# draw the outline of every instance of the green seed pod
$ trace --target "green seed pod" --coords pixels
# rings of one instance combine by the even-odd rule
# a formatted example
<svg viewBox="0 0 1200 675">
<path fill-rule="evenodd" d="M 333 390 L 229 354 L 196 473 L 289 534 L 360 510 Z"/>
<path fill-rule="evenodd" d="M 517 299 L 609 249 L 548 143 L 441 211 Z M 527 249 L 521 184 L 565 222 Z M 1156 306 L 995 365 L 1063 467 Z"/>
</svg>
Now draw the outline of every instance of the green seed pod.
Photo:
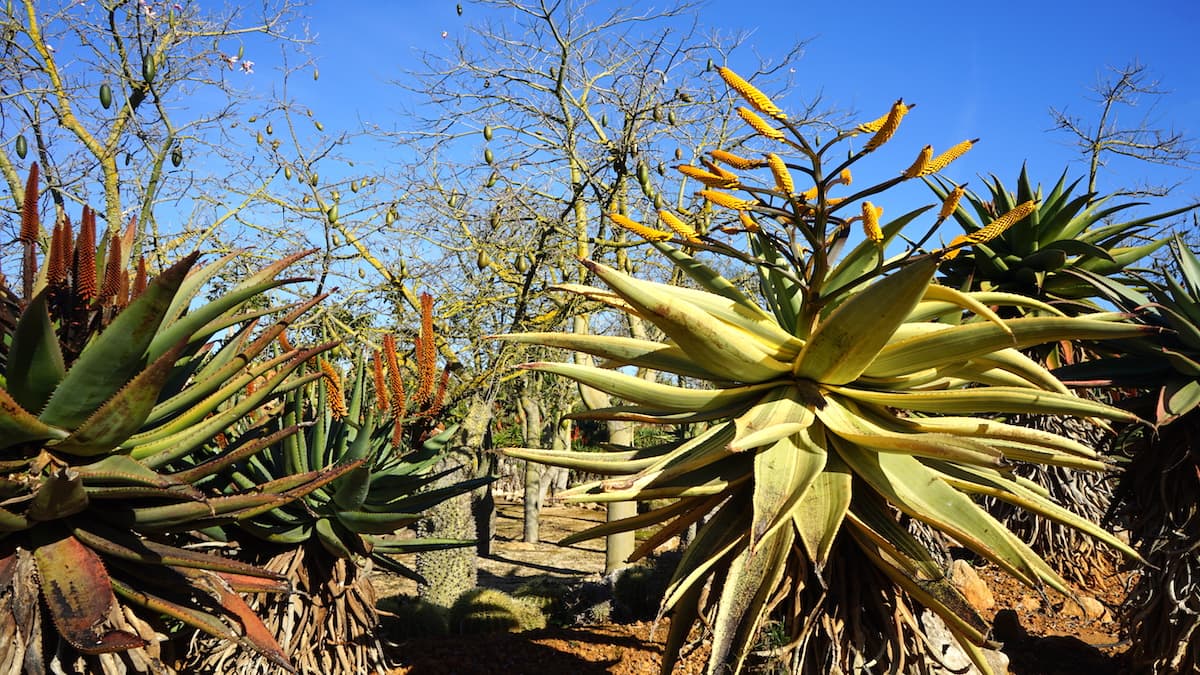
<svg viewBox="0 0 1200 675">
<path fill-rule="evenodd" d="M 494 155 L 492 150 L 489 148 L 485 149 L 484 156 L 485 162 L 490 165 L 494 163 Z"/>
<path fill-rule="evenodd" d="M 334 189 L 331 193 L 331 197 L 333 201 L 337 202 L 340 201 L 340 197 L 341 197 L 340 191 Z"/>
<path fill-rule="evenodd" d="M 104 109 L 109 109 L 112 103 L 112 91 L 110 86 L 106 82 L 100 86 L 99 93 L 99 99 L 101 104 Z"/>
<path fill-rule="evenodd" d="M 24 159 L 26 157 L 28 150 L 26 138 L 22 135 L 18 135 L 15 142 L 15 150 L 17 155 L 20 159 Z"/>
<path fill-rule="evenodd" d="M 601 126 L 606 127 L 608 126 L 608 118 L 606 113 L 602 114 L 600 124 L 601 122 Z"/>
<path fill-rule="evenodd" d="M 323 131 L 324 128 L 322 123 L 318 121 L 314 121 L 315 128 L 319 131 Z"/>
<path fill-rule="evenodd" d="M 668 112 L 667 120 L 668 124 L 672 126 L 676 124 L 676 119 L 675 115 L 673 111 Z"/>
<path fill-rule="evenodd" d="M 313 80 L 316 81 L 319 79 L 319 70 L 315 68 L 314 67 L 313 74 Z"/>
<path fill-rule="evenodd" d="M 256 133 L 256 144 L 261 145 L 263 142 L 264 138 L 262 133 L 261 131 Z"/>
<path fill-rule="evenodd" d="M 157 65 L 153 54 L 147 54 L 143 61 L 142 68 L 143 80 L 148 83 L 154 79 L 157 69 Z"/>
<path fill-rule="evenodd" d="M 255 123 L 257 121 L 258 117 L 256 115 L 248 118 L 247 122 L 251 124 Z"/>
<path fill-rule="evenodd" d="M 456 208 L 457 204 L 457 195 L 451 194 L 447 201 L 449 208 Z"/>
<path fill-rule="evenodd" d="M 352 193 L 357 193 L 359 190 L 359 185 L 355 181 L 351 181 L 350 184 L 350 188 Z"/>
<path fill-rule="evenodd" d="M 313 172 L 309 177 L 309 182 L 310 186 L 315 187 L 319 184 L 319 173 Z"/>
<path fill-rule="evenodd" d="M 266 133 L 269 135 L 273 135 L 273 125 L 269 122 L 265 128 Z"/>
<path fill-rule="evenodd" d="M 710 58 L 709 58 L 706 63 L 706 69 L 705 67 L 706 72 L 708 72 L 712 71 L 714 67 L 714 63 L 712 59 Z"/>
<path fill-rule="evenodd" d="M 358 269 L 358 275 L 360 279 L 365 279 L 366 277 L 366 273 L 364 269 L 360 267 Z"/>
<path fill-rule="evenodd" d="M 478 270 L 483 270 L 487 268 L 491 263 L 491 259 L 486 252 L 481 250 L 478 254 L 476 262 Z"/>
<path fill-rule="evenodd" d="M 681 148 L 676 148 L 674 154 L 675 161 L 679 161 L 683 159 L 683 153 Z"/>
<path fill-rule="evenodd" d="M 486 125 L 483 129 L 483 135 L 486 141 L 492 140 L 493 136 L 493 129 L 490 125 Z"/>
<path fill-rule="evenodd" d="M 391 225 L 396 220 L 397 216 L 395 209 L 389 209 L 385 215 L 385 225 Z"/>
<path fill-rule="evenodd" d="M 644 163 L 639 163 L 637 170 L 637 180 L 644 186 L 649 183 L 649 171 L 647 167 Z"/>
<path fill-rule="evenodd" d="M 171 160 L 173 167 L 178 168 L 182 164 L 183 158 L 183 153 L 181 148 L 178 144 L 172 149 L 171 156 Z"/>
<path fill-rule="evenodd" d="M 485 184 L 485 188 L 489 188 L 493 187 L 496 183 L 498 179 L 498 171 L 493 171 L 489 176 Z"/>
<path fill-rule="evenodd" d="M 292 170 L 290 166 L 286 166 L 284 169 L 285 180 L 292 180 Z"/>
<path fill-rule="evenodd" d="M 338 204 L 334 204 L 329 206 L 326 212 L 327 220 L 330 224 L 336 223 L 338 219 Z"/>
<path fill-rule="evenodd" d="M 665 176 L 665 165 L 661 162 L 657 164 L 656 169 L 657 173 L 661 176 Z"/>
<path fill-rule="evenodd" d="M 652 112 L 652 117 L 655 122 L 662 122 L 662 117 L 661 110 L 657 107 L 655 107 Z"/>
<path fill-rule="evenodd" d="M 527 273 L 529 269 L 529 262 L 526 256 L 520 255 L 516 258 L 515 265 L 516 269 L 519 273 L 523 274 Z"/>
</svg>

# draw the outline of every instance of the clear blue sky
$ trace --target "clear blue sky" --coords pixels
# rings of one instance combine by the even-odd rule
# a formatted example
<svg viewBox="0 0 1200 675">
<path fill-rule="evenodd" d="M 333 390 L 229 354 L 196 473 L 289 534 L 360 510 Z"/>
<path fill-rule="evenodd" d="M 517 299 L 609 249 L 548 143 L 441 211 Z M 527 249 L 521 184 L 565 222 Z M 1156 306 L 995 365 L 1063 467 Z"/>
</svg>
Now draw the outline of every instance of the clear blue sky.
<svg viewBox="0 0 1200 675">
<path fill-rule="evenodd" d="M 1106 0 L 1015 0 L 1003 3 L 937 2 L 829 2 L 712 0 L 701 7 L 700 20 L 705 28 L 751 32 L 752 51 L 768 59 L 798 39 L 812 39 L 797 66 L 796 102 L 819 92 L 827 103 L 874 118 L 899 97 L 918 103 L 894 142 L 905 161 L 927 142 L 940 149 L 966 138 L 981 137 L 983 142 L 951 168 L 950 177 L 982 187 L 976 175 L 993 171 L 1010 184 L 1025 160 L 1034 179 L 1051 183 L 1070 162 L 1073 176 L 1087 172 L 1063 134 L 1047 132 L 1052 124 L 1047 108 L 1054 105 L 1089 120 L 1098 110 L 1087 98 L 1089 89 L 1112 67 L 1140 60 L 1170 93 L 1154 110 L 1124 111 L 1122 120 L 1150 112 L 1161 126 L 1200 136 L 1200 62 L 1193 41 L 1200 24 L 1200 2 L 1189 0 L 1151 0 L 1135 3 Z M 318 83 L 300 81 L 294 95 L 312 105 L 327 125 L 355 128 L 361 120 L 391 126 L 396 110 L 406 104 L 403 92 L 385 83 L 415 65 L 415 52 L 449 48 L 443 30 L 453 38 L 483 13 L 467 1 L 463 17 L 456 16 L 454 1 L 319 3 L 309 11 L 317 43 L 312 50 L 323 75 Z M 1143 181 L 1184 182 L 1170 203 L 1200 200 L 1200 182 L 1193 171 L 1163 171 L 1148 165 L 1115 161 L 1101 175 L 1101 191 Z M 259 65 L 269 67 L 268 58 L 258 58 Z"/>
</svg>

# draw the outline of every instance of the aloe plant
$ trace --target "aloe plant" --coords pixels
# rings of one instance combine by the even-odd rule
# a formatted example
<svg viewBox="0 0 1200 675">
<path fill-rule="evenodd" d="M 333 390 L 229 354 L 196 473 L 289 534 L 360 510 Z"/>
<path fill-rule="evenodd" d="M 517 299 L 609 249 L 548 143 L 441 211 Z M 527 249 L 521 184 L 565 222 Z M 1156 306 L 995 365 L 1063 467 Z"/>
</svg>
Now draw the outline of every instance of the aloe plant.
<svg viewBox="0 0 1200 675">
<path fill-rule="evenodd" d="M 591 260 L 583 263 L 608 288 L 568 285 L 562 289 L 651 323 L 665 335 L 663 342 L 614 336 L 538 333 L 510 335 L 504 339 L 583 351 L 605 359 L 600 367 L 541 361 L 523 367 L 568 377 L 625 401 L 582 416 L 701 429 L 679 441 L 600 454 L 512 448 L 511 456 L 599 473 L 605 478 L 569 490 L 571 501 L 669 500 L 666 505 L 567 537 L 564 543 L 630 529 L 655 529 L 633 554 L 636 559 L 710 515 L 687 546 L 661 606 L 673 616 L 661 672 L 669 673 L 691 628 L 703 616 L 713 631 L 708 673 L 741 670 L 757 630 L 773 607 L 787 630 L 794 672 L 849 672 L 870 661 L 873 669 L 932 668 L 911 603 L 920 603 L 940 617 L 981 671 L 992 672 L 979 648 L 988 644 L 986 624 L 945 579 L 945 572 L 902 524 L 902 516 L 924 522 L 1034 588 L 1070 593 L 1058 573 L 971 499 L 975 495 L 995 496 L 1081 530 L 1132 557 L 1133 551 L 1110 533 L 1063 508 L 1007 468 L 1011 459 L 1097 470 L 1107 468 L 1092 449 L 1065 438 L 999 422 L 977 413 L 1059 414 L 1136 421 L 1134 414 L 1075 396 L 1020 349 L 1060 339 L 1133 337 L 1149 330 L 1108 313 L 1060 317 L 1043 301 L 1004 291 L 964 292 L 932 282 L 943 260 L 992 240 L 1035 207 L 1030 200 L 934 252 L 912 248 L 889 260 L 884 251 L 903 228 L 930 209 L 926 206 L 887 222 L 869 199 L 898 183 L 931 174 L 970 148 L 969 140 L 936 156 L 928 146 L 895 178 L 837 198 L 833 193 L 851 184 L 850 167 L 892 138 L 909 108 L 900 100 L 883 116 L 818 143 L 748 83 L 722 68 L 722 77 L 753 106 L 737 112 L 775 150 L 794 152 L 802 161 L 786 161 L 772 151 L 757 159 L 720 151 L 704 166 L 682 171 L 708 188 L 699 193 L 710 204 L 737 212 L 720 231 L 749 236 L 749 252 L 698 232 L 693 216 L 659 212 L 665 230 L 613 213 L 613 221 L 649 240 L 699 288 L 642 281 Z M 764 307 L 743 290 L 670 241 L 747 264 L 758 273 Z M 1053 315 L 1001 318 L 992 305 L 1047 309 Z M 954 190 L 921 242 L 953 212 L 962 190 Z M 866 239 L 845 253 L 853 223 L 861 223 Z M 734 173 L 760 167 L 771 170 L 765 182 Z M 660 374 L 667 382 L 623 372 L 630 367 Z M 859 135 L 868 137 L 860 149 L 844 152 L 845 145 Z M 813 182 L 801 192 L 792 171 Z"/>
<path fill-rule="evenodd" d="M 37 265 L 38 190 L 36 164 L 27 186 L 22 217 L 22 294 L 3 288 L 0 318 L 3 335 L 3 386 L 0 390 L 0 491 L 0 623 L 3 645 L 0 671 L 125 670 L 106 654 L 150 647 L 133 661 L 150 672 L 165 672 L 167 665 L 155 659 L 154 631 L 168 632 L 168 625 L 186 625 L 249 648 L 279 666 L 291 668 L 284 652 L 243 600 L 241 592 L 283 592 L 289 587 L 283 575 L 179 545 L 190 532 L 213 524 L 236 521 L 293 500 L 337 478 L 352 467 L 326 468 L 291 475 L 229 494 L 213 495 L 197 488 L 196 483 L 220 470 L 231 457 L 247 457 L 296 430 L 294 426 L 267 435 L 255 430 L 232 438 L 224 456 L 180 471 L 177 464 L 280 391 L 300 382 L 292 375 L 303 362 L 332 345 L 285 352 L 265 361 L 258 358 L 271 339 L 318 301 L 244 312 L 245 305 L 274 288 L 301 280 L 275 278 L 301 255 L 291 256 L 258 272 L 220 297 L 202 303 L 197 293 L 234 255 L 198 268 L 194 253 L 149 280 L 144 262 L 126 268 L 134 231 L 109 232 L 97 248 L 94 215 L 85 207 L 77 236 L 67 220 L 55 224 L 44 266 Z M 236 393 L 257 377 L 266 380 L 256 393 L 233 402 Z M 255 333 L 256 319 L 281 314 L 275 325 Z"/>
<path fill-rule="evenodd" d="M 1041 184 L 1034 184 L 1023 166 L 1013 191 L 996 176 L 991 176 L 982 195 L 967 190 L 953 217 L 966 233 L 978 231 L 984 222 L 1024 201 L 1035 201 L 1033 210 L 1001 235 L 950 260 L 942 266 L 943 283 L 961 290 L 1017 292 L 1045 301 L 1066 314 L 1096 311 L 1097 291 L 1074 273 L 1082 271 L 1111 277 L 1161 248 L 1168 239 L 1148 239 L 1152 229 L 1171 217 L 1190 210 L 1190 206 L 1124 221 L 1116 220 L 1129 209 L 1143 205 L 1136 202 L 1115 203 L 1115 197 L 1075 193 L 1081 179 L 1069 182 L 1065 171 L 1046 194 Z M 1073 530 L 1009 505 L 988 500 L 989 510 L 1070 580 L 1086 585 L 1112 572 L 1120 559 Z M 1037 483 L 1076 513 L 1094 521 L 1102 518 L 1110 506 L 1114 482 L 1112 475 L 1037 464 L 1018 464 L 1016 473 Z M 1087 445 L 1100 447 L 1110 442 L 1112 435 L 1097 425 L 1058 416 L 1023 415 L 1008 421 L 1070 436 Z M 1049 344 L 1030 351 L 1030 355 L 1053 368 L 1086 357 L 1079 346 Z M 934 175 L 925 179 L 937 196 L 945 198 L 955 186 Z M 1045 310 L 1005 309 L 1016 314 Z"/>
<path fill-rule="evenodd" d="M 1122 340 L 1113 345 L 1106 356 L 1058 370 L 1063 379 L 1081 385 L 1114 387 L 1137 395 L 1125 398 L 1121 404 L 1155 421 L 1157 430 L 1125 434 L 1130 458 L 1117 490 L 1118 504 L 1115 510 L 1127 521 L 1132 541 L 1154 570 L 1141 575 L 1126 600 L 1123 615 L 1135 669 L 1146 672 L 1183 673 L 1200 671 L 1200 561 L 1195 554 L 1200 542 L 1200 460 L 1195 440 L 1200 433 L 1200 258 L 1177 236 L 1171 246 L 1170 266 L 1155 277 L 1132 273 L 1126 282 L 1095 275 L 1080 275 L 1117 306 L 1132 312 L 1148 324 L 1165 329 L 1163 333 L 1152 338 Z"/>
<path fill-rule="evenodd" d="M 445 447 L 456 434 L 458 425 L 443 426 L 444 402 L 448 371 L 437 372 L 432 329 L 432 298 L 422 296 L 423 313 L 415 377 L 404 370 L 394 337 L 389 334 L 369 361 L 360 354 L 348 379 L 332 362 L 319 361 L 320 380 L 287 393 L 284 412 L 269 425 L 274 432 L 303 424 L 302 432 L 288 435 L 253 457 L 229 467 L 227 475 L 212 477 L 239 489 L 324 467 L 352 465 L 356 467 L 297 501 L 241 520 L 221 536 L 236 539 L 252 562 L 291 578 L 297 593 L 286 596 L 259 596 L 249 602 L 265 614 L 265 623 L 278 634 L 287 636 L 283 646 L 295 659 L 300 673 L 374 672 L 386 666 L 385 655 L 375 634 L 379 619 L 370 575 L 373 565 L 421 581 L 421 577 L 395 555 L 471 546 L 475 542 L 396 535 L 421 520 L 428 509 L 491 481 L 486 477 L 434 488 L 434 483 L 450 471 L 434 471 Z M 238 673 L 271 672 L 273 666 L 247 654 L 236 656 L 227 648 L 198 654 L 191 668 L 198 672 L 223 672 L 235 663 Z"/>
</svg>

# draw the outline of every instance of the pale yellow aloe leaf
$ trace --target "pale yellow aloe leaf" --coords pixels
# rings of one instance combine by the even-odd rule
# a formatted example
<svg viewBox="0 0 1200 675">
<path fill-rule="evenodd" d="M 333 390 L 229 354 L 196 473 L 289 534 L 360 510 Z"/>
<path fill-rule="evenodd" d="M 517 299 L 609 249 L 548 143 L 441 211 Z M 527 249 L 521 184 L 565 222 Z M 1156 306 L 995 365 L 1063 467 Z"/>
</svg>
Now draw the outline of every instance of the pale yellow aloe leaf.
<svg viewBox="0 0 1200 675">
<path fill-rule="evenodd" d="M 852 494 L 852 475 L 849 469 L 836 453 L 827 452 L 824 470 L 816 477 L 793 507 L 790 514 L 802 545 L 818 574 L 824 569 L 834 542 L 850 505 Z M 823 431 L 815 425 L 810 431 L 809 439 L 820 451 L 825 451 Z"/>
<path fill-rule="evenodd" d="M 795 534 L 791 528 L 784 528 L 763 539 L 758 546 L 745 548 L 732 560 L 723 584 L 713 631 L 713 637 L 708 667 L 710 673 L 720 672 L 724 668 L 732 666 L 733 672 L 739 672 L 763 618 L 769 607 L 769 601 L 786 570 L 787 558 Z"/>
</svg>

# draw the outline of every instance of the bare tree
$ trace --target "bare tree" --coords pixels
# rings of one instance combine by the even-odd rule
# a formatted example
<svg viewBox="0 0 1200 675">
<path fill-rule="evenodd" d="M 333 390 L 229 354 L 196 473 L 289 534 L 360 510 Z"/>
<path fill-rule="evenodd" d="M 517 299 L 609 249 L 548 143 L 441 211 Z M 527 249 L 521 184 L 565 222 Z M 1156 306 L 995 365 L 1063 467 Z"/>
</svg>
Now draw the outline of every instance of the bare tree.
<svg viewBox="0 0 1200 675">
<path fill-rule="evenodd" d="M 1051 108 L 1050 113 L 1056 129 L 1067 133 L 1088 163 L 1088 191 L 1095 194 L 1099 170 L 1113 157 L 1118 157 L 1172 167 L 1197 168 L 1197 141 L 1172 127 L 1163 128 L 1156 109 L 1158 102 L 1171 93 L 1151 76 L 1145 65 L 1135 61 L 1122 67 L 1109 67 L 1109 75 L 1091 89 L 1095 97 L 1089 98 L 1098 106 L 1098 116 L 1093 118 L 1069 114 L 1066 108 Z M 1130 187 L 1115 194 L 1139 196 L 1165 196 L 1179 183 L 1171 184 L 1148 184 Z M 1122 113 L 1132 114 L 1135 118 L 1132 123 Z"/>
</svg>

